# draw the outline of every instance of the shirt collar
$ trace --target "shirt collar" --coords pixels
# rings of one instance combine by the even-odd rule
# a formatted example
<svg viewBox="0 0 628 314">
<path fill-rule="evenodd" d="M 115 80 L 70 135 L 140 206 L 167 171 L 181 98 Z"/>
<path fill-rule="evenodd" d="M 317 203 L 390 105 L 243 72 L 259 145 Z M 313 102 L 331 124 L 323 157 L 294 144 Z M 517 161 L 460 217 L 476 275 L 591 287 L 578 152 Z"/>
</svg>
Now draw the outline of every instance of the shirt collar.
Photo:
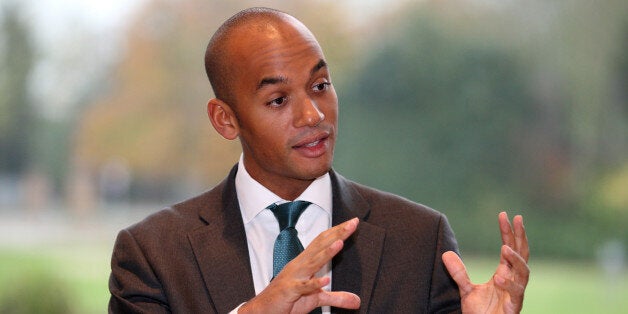
<svg viewBox="0 0 628 314">
<path fill-rule="evenodd" d="M 245 224 L 252 220 L 270 204 L 287 202 L 265 187 L 250 176 L 245 167 L 243 160 L 243 156 L 241 154 L 235 180 L 236 191 L 243 218 Z M 332 206 L 332 195 L 331 182 L 329 173 L 325 173 L 324 175 L 314 180 L 307 188 L 296 200 L 301 200 L 308 201 L 320 207 L 324 210 L 331 216 Z"/>
</svg>

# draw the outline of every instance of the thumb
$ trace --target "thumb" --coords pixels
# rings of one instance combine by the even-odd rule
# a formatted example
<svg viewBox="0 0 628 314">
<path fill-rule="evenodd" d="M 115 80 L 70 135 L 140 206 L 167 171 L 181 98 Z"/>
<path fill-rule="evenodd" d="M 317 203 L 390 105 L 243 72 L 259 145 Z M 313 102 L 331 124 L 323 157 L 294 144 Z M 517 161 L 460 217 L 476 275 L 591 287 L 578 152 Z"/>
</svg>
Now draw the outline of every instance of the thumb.
<svg viewBox="0 0 628 314">
<path fill-rule="evenodd" d="M 448 251 L 442 254 L 442 259 L 448 272 L 457 284 L 459 288 L 461 296 L 468 294 L 472 289 L 472 284 L 469 277 L 464 264 L 460 258 L 454 251 Z"/>
</svg>

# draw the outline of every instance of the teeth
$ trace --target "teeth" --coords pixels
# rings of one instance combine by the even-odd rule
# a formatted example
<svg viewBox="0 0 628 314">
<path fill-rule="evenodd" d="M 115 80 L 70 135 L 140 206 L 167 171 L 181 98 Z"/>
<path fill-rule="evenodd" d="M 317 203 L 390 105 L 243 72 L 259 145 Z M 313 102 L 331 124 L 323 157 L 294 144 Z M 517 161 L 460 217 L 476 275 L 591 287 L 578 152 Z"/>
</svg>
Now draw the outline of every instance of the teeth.
<svg viewBox="0 0 628 314">
<path fill-rule="evenodd" d="M 318 140 L 316 141 L 305 145 L 305 147 L 313 147 L 317 145 L 320 141 L 321 140 Z"/>
</svg>

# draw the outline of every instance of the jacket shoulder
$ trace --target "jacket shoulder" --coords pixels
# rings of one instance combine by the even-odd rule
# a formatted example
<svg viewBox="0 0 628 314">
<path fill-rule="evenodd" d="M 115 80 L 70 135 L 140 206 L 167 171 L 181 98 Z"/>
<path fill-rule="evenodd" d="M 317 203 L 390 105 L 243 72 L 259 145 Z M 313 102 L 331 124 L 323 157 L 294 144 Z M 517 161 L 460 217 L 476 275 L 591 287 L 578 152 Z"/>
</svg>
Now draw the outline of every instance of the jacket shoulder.
<svg viewBox="0 0 628 314">
<path fill-rule="evenodd" d="M 371 187 L 340 177 L 338 178 L 342 181 L 344 181 L 345 188 L 351 189 L 358 194 L 370 205 L 371 211 L 371 215 L 383 212 L 382 214 L 390 215 L 399 214 L 403 217 L 408 217 L 405 215 L 417 216 L 423 219 L 434 219 L 439 220 L 444 218 L 444 214 L 428 206 L 398 195 Z"/>
<path fill-rule="evenodd" d="M 135 236 L 141 236 L 162 237 L 165 235 L 184 235 L 189 231 L 206 225 L 208 223 L 203 220 L 200 214 L 205 211 L 215 211 L 220 210 L 223 185 L 221 184 L 201 194 L 160 210 L 147 216 L 142 220 L 124 229 Z"/>
</svg>

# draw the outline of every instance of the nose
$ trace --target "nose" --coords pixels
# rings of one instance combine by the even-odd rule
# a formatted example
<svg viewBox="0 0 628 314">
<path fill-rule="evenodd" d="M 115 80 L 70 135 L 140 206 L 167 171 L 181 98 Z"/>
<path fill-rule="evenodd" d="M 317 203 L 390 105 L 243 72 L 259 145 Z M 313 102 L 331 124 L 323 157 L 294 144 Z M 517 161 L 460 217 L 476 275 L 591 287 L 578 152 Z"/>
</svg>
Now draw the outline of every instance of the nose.
<svg viewBox="0 0 628 314">
<path fill-rule="evenodd" d="M 315 101 L 314 101 L 309 97 L 305 97 L 300 106 L 299 106 L 296 124 L 297 127 L 308 126 L 316 126 L 325 119 L 325 115 L 320 109 Z"/>
</svg>

